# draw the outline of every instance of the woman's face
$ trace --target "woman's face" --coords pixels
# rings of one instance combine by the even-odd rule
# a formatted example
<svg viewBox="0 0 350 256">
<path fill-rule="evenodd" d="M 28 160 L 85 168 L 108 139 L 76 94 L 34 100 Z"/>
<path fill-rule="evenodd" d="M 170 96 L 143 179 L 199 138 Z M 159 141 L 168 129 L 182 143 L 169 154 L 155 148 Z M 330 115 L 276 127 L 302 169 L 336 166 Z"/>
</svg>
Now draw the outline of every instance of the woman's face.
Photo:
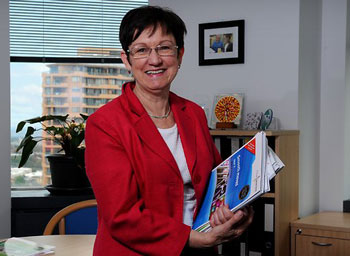
<svg viewBox="0 0 350 256">
<path fill-rule="evenodd" d="M 129 50 L 140 47 L 153 48 L 149 56 L 147 57 L 138 59 L 134 58 L 132 54 L 129 55 L 129 61 L 125 52 L 122 52 L 121 56 L 126 68 L 132 72 L 135 79 L 136 85 L 142 89 L 155 94 L 158 94 L 168 90 L 177 73 L 179 66 L 181 63 L 184 49 L 180 49 L 180 51 L 173 56 L 159 56 L 154 48 L 163 44 L 176 46 L 176 40 L 172 34 L 167 35 L 159 25 L 152 35 L 152 28 L 146 28 L 134 42 L 129 46 Z"/>
</svg>

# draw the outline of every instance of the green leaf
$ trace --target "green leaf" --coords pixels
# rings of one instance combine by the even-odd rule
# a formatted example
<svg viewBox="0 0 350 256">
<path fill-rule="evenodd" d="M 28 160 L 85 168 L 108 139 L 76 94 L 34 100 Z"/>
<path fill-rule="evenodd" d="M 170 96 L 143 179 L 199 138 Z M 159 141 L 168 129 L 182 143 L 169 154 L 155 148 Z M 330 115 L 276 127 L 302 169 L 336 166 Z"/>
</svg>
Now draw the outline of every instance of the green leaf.
<svg viewBox="0 0 350 256">
<path fill-rule="evenodd" d="M 69 115 L 69 114 L 65 115 L 46 115 L 39 117 L 37 117 L 23 121 L 20 122 L 23 122 L 31 124 L 37 123 L 45 121 L 54 120 L 66 121 L 66 120 Z"/>
<path fill-rule="evenodd" d="M 89 116 L 88 115 L 80 114 L 80 115 L 83 119 L 85 122 L 87 120 Z"/>
<path fill-rule="evenodd" d="M 65 132 L 65 128 L 61 127 L 58 127 L 56 133 L 57 134 L 63 135 Z"/>
<path fill-rule="evenodd" d="M 43 117 L 37 117 L 23 121 L 30 124 L 32 124 L 37 123 L 43 121 Z"/>
<path fill-rule="evenodd" d="M 18 168 L 21 168 L 27 161 L 29 157 L 33 152 L 33 149 L 37 143 L 37 141 L 31 140 L 26 143 L 23 148 L 21 157 L 20 162 Z"/>
<path fill-rule="evenodd" d="M 33 137 L 31 136 L 26 136 L 28 137 L 24 137 L 21 142 L 19 146 L 17 147 L 16 152 L 17 152 L 22 149 L 22 148 L 33 140 Z"/>
<path fill-rule="evenodd" d="M 16 150 L 16 152 L 17 152 L 32 140 L 33 140 L 33 137 L 31 136 L 34 132 L 36 130 L 32 127 L 28 127 L 27 130 L 25 137 L 23 138 Z"/>
<path fill-rule="evenodd" d="M 51 115 L 43 116 L 45 119 L 42 121 L 55 120 L 59 120 L 65 122 L 69 115 L 70 114 L 65 114 L 67 115 L 62 116 L 64 115 Z"/>
<path fill-rule="evenodd" d="M 50 127 L 46 127 L 45 130 L 46 131 L 56 131 L 57 129 L 57 127 L 55 126 L 48 126 Z"/>
<path fill-rule="evenodd" d="M 46 127 L 44 130 L 49 132 L 53 132 L 54 135 L 61 134 L 59 128 L 55 126 L 48 126 L 50 127 Z"/>
<path fill-rule="evenodd" d="M 20 132 L 22 130 L 26 123 L 25 121 L 20 121 L 22 122 L 18 123 L 16 130 L 16 133 Z"/>
<path fill-rule="evenodd" d="M 27 131 L 25 135 L 25 137 L 27 137 L 31 135 L 36 131 L 33 127 L 29 126 L 27 129 Z"/>
<path fill-rule="evenodd" d="M 65 122 L 69 115 L 69 114 L 65 115 L 47 115 L 39 117 L 34 117 L 36 118 L 29 119 L 19 122 L 16 129 L 16 133 L 20 132 L 22 130 L 26 123 L 32 124 L 37 123 L 43 122 L 44 121 L 55 120 L 59 120 Z"/>
</svg>

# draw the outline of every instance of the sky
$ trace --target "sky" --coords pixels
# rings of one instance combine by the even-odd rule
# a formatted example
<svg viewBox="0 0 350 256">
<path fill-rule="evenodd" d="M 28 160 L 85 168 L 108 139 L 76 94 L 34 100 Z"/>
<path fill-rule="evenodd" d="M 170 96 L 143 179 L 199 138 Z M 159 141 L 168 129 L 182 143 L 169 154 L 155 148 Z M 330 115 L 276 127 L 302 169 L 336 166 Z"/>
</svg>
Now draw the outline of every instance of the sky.
<svg viewBox="0 0 350 256">
<path fill-rule="evenodd" d="M 15 135 L 15 130 L 17 125 L 20 121 L 36 117 L 41 116 L 42 110 L 42 82 L 41 73 L 49 70 L 45 64 L 39 63 L 11 63 L 10 69 L 11 75 L 11 137 Z"/>
</svg>

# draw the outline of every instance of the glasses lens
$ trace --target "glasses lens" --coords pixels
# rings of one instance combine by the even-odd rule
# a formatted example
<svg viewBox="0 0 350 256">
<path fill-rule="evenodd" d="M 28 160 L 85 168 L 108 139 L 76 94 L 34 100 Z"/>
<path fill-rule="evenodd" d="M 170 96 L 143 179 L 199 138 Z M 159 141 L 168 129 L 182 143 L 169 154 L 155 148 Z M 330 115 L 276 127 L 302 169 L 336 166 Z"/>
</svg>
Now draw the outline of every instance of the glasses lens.
<svg viewBox="0 0 350 256">
<path fill-rule="evenodd" d="M 160 45 L 156 47 L 158 54 L 161 56 L 172 56 L 176 54 L 176 46 L 170 45 Z"/>
<path fill-rule="evenodd" d="M 149 53 L 151 49 L 146 47 L 135 47 L 130 50 L 130 52 L 133 56 L 135 58 L 141 58 L 148 57 Z"/>
</svg>

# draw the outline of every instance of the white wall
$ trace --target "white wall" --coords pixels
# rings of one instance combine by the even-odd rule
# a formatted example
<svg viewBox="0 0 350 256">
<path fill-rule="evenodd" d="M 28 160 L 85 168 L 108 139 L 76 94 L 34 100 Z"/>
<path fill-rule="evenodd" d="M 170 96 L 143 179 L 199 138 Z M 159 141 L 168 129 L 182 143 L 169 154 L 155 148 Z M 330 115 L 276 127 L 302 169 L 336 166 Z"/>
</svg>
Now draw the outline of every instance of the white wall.
<svg viewBox="0 0 350 256">
<path fill-rule="evenodd" d="M 10 101 L 9 58 L 9 45 L 8 26 L 9 22 L 8 9 L 9 1 L 0 1 L 0 72 L 1 82 L 0 105 L 0 157 L 0 238 L 10 237 L 10 160 Z"/>
<path fill-rule="evenodd" d="M 342 210 L 342 205 L 344 197 L 344 140 L 345 98 L 345 77 L 346 37 L 347 7 L 347 0 L 323 0 L 322 13 L 322 32 L 321 69 L 320 124 L 320 210 Z"/>
<path fill-rule="evenodd" d="M 345 54 L 347 5 L 345 0 L 269 0 L 265 1 L 253 0 L 218 1 L 158 0 L 149 0 L 150 4 L 169 7 L 182 17 L 188 27 L 188 34 L 185 40 L 185 55 L 182 67 L 177 78 L 174 82 L 172 90 L 199 103 L 204 103 L 211 108 L 214 94 L 222 92 L 243 92 L 245 96 L 245 112 L 262 111 L 271 106 L 281 121 L 281 129 L 300 129 L 300 215 L 304 216 L 320 210 L 342 210 L 342 202 L 346 197 L 350 181 L 344 182 L 348 174 L 344 169 L 345 156 L 343 152 L 345 145 L 344 141 L 345 97 Z M 244 64 L 207 66 L 198 66 L 198 23 L 245 19 L 246 23 L 246 59 Z"/>
<path fill-rule="evenodd" d="M 299 79 L 299 116 L 300 142 L 300 151 L 299 158 L 300 162 L 299 185 L 299 202 L 300 216 L 306 216 L 318 211 L 319 205 L 319 181 L 320 177 L 319 172 L 319 158 L 320 116 L 320 87 L 321 57 L 322 7 L 322 2 L 317 0 L 302 0 L 300 3 L 300 24 Z"/>
<path fill-rule="evenodd" d="M 240 92 L 245 93 L 244 112 L 264 111 L 268 108 L 273 108 L 275 116 L 280 117 L 282 128 L 288 129 L 298 129 L 298 55 L 299 25 L 299 1 L 261 0 L 209 1 L 210 0 L 197 1 L 179 0 L 175 1 L 167 0 L 150 0 L 149 4 L 169 7 L 174 11 L 186 22 L 188 33 L 185 39 L 185 55 L 181 69 L 172 87 L 173 91 L 198 103 L 204 103 L 211 109 L 214 95 L 218 93 Z M 245 48 L 245 64 L 205 66 L 198 66 L 198 24 L 220 21 L 245 19 Z"/>
</svg>

